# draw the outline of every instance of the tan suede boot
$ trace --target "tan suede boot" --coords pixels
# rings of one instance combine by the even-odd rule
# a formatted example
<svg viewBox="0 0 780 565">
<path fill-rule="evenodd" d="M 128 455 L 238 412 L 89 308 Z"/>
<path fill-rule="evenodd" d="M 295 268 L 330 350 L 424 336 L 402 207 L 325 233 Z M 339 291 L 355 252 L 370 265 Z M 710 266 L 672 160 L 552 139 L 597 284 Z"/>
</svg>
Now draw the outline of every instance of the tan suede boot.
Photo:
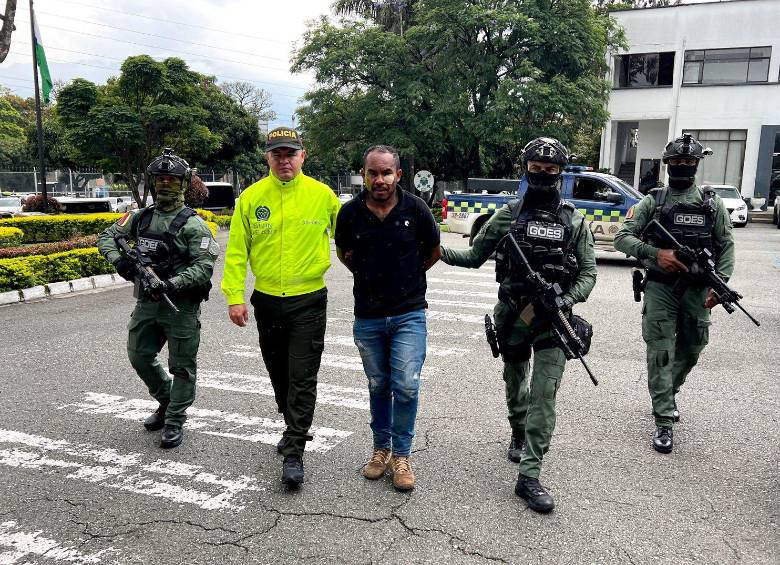
<svg viewBox="0 0 780 565">
<path fill-rule="evenodd" d="M 391 457 L 390 449 L 375 449 L 370 459 L 364 466 L 362 470 L 362 473 L 364 477 L 371 480 L 375 480 L 380 478 L 384 475 Z"/>
<path fill-rule="evenodd" d="M 413 489 L 415 485 L 415 477 L 411 468 L 408 456 L 393 456 L 390 461 L 390 465 L 393 481 L 393 485 L 397 490 L 406 491 Z"/>
</svg>

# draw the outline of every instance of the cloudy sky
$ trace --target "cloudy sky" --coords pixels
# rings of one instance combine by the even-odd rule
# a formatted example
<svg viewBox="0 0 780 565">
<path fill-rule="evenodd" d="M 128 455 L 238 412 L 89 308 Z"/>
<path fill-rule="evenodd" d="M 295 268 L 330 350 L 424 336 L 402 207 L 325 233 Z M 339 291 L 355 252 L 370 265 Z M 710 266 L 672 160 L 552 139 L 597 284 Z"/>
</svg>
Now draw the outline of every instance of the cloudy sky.
<svg viewBox="0 0 780 565">
<path fill-rule="evenodd" d="M 216 76 L 220 81 L 248 81 L 270 92 L 278 119 L 269 125 L 289 125 L 298 100 L 314 81 L 310 75 L 294 75 L 289 72 L 291 54 L 310 21 L 330 12 L 330 0 L 35 0 L 35 9 L 53 80 L 67 81 L 79 76 L 102 84 L 108 77 L 117 75 L 121 62 L 129 55 L 147 54 L 159 60 L 172 56 L 183 58 L 193 70 Z M 33 96 L 28 0 L 18 0 L 16 19 L 17 31 L 13 34 L 10 54 L 0 66 L 0 84 L 23 96 Z"/>
</svg>

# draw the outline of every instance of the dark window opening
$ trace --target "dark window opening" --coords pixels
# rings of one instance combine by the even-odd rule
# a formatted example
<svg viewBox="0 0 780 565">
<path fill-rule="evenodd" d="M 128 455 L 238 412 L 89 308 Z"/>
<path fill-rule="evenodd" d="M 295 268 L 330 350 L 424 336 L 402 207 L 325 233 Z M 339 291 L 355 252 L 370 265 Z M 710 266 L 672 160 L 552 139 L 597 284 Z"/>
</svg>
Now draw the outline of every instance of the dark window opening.
<svg viewBox="0 0 780 565">
<path fill-rule="evenodd" d="M 659 86 L 671 86 L 673 82 L 674 64 L 674 52 L 665 52 L 661 53 L 631 54 L 615 57 L 615 71 L 613 87 L 618 88 L 652 87 Z"/>
</svg>

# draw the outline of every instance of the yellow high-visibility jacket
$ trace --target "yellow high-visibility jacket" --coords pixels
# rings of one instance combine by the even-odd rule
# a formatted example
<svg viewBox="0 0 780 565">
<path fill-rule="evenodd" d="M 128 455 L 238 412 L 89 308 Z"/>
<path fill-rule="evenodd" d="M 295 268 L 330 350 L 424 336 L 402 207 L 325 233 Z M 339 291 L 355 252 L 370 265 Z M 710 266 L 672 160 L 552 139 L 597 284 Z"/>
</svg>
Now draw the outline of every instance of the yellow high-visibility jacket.
<svg viewBox="0 0 780 565">
<path fill-rule="evenodd" d="M 284 183 L 272 174 L 248 187 L 240 196 L 230 224 L 229 238 L 225 256 L 224 274 L 221 287 L 229 305 L 245 303 L 245 280 L 248 260 L 256 278 L 255 289 L 263 293 L 275 296 L 295 296 L 313 292 L 325 287 L 324 274 L 330 266 L 330 250 L 328 230 L 333 238 L 340 203 L 333 191 L 326 185 L 300 173 L 293 179 Z"/>
</svg>

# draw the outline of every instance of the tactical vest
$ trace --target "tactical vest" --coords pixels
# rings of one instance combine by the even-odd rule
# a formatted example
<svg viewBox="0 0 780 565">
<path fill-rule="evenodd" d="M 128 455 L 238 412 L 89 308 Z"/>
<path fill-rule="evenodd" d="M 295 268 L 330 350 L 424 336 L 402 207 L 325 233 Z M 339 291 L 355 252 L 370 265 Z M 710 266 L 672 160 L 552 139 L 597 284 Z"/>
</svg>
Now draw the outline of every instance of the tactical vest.
<svg viewBox="0 0 780 565">
<path fill-rule="evenodd" d="M 662 225 L 682 244 L 693 249 L 702 249 L 706 248 L 716 254 L 717 248 L 714 238 L 714 225 L 716 209 L 713 201 L 714 191 L 699 189 L 702 199 L 702 204 L 679 203 L 667 204 L 668 186 L 654 191 L 654 196 L 656 205 L 654 217 Z M 661 242 L 650 239 L 648 243 L 660 248 L 665 247 Z"/>
<path fill-rule="evenodd" d="M 152 261 L 152 267 L 158 277 L 164 280 L 175 275 L 175 261 L 186 262 L 189 253 L 185 251 L 185 256 L 181 256 L 174 242 L 176 236 L 191 217 L 197 214 L 193 209 L 185 206 L 172 220 L 165 231 L 161 232 L 152 231 L 150 227 L 154 212 L 154 206 L 150 206 L 143 209 L 138 215 L 131 227 L 131 236 L 136 242 L 138 249 L 146 253 Z M 197 301 L 208 300 L 212 283 L 208 281 L 202 285 L 192 288 L 183 289 L 176 292 L 176 296 L 181 296 Z"/>
<path fill-rule="evenodd" d="M 565 292 L 571 285 L 578 271 L 578 263 L 573 251 L 572 219 L 574 208 L 569 202 L 562 201 L 554 213 L 536 209 L 522 210 L 522 200 L 513 200 L 508 204 L 512 215 L 510 230 L 526 257 L 532 269 L 539 273 L 548 283 L 558 283 Z M 522 283 L 522 278 L 517 270 L 513 267 L 508 242 L 503 241 L 496 253 L 496 278 L 501 284 L 508 276 L 511 283 Z"/>
<path fill-rule="evenodd" d="M 131 233 L 139 250 L 147 254 L 152 262 L 152 267 L 160 278 L 165 279 L 174 276 L 174 262 L 177 252 L 174 240 L 178 233 L 192 216 L 197 214 L 192 208 L 184 207 L 170 223 L 167 229 L 163 232 L 152 231 L 150 227 L 154 211 L 154 206 L 143 208 L 131 229 Z"/>
</svg>

